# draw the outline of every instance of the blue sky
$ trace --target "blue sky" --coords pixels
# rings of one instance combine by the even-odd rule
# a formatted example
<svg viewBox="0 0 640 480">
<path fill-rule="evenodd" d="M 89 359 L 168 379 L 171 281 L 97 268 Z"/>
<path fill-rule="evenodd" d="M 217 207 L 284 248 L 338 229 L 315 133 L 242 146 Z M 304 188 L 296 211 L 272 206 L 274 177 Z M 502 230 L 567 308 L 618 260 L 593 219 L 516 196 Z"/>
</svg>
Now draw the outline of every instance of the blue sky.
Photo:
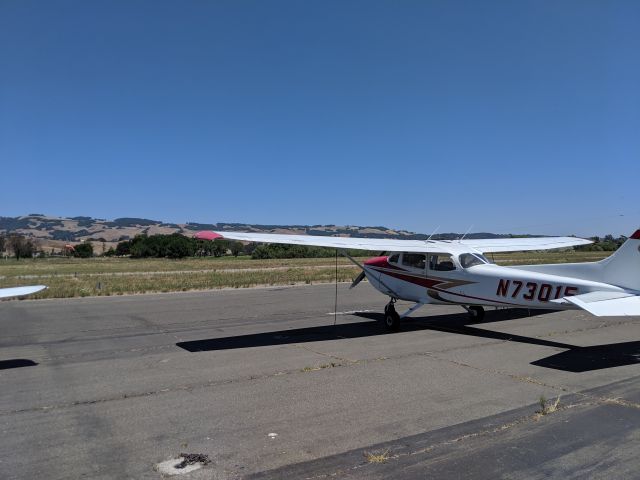
<svg viewBox="0 0 640 480">
<path fill-rule="evenodd" d="M 257 1 L 112 1 L 108 2 L 4 0 L 0 5 L 0 156 L 2 179 L 0 215 L 11 216 L 35 212 L 64 216 L 87 215 L 104 218 L 135 216 L 171 221 L 379 225 L 418 231 L 481 231 L 556 234 L 629 234 L 640 225 L 640 206 L 637 198 L 640 163 L 640 3 L 633 1 Z"/>
</svg>

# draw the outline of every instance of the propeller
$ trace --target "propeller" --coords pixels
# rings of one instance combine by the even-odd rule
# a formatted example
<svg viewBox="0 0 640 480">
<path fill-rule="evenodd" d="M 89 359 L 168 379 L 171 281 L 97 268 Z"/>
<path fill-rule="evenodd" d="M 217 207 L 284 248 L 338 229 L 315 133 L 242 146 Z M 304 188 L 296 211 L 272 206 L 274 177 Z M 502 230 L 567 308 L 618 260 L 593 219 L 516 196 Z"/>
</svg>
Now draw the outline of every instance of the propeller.
<svg viewBox="0 0 640 480">
<path fill-rule="evenodd" d="M 352 289 L 358 285 L 365 277 L 365 271 L 363 270 L 353 281 L 349 288 L 350 289 Z"/>
<path fill-rule="evenodd" d="M 360 274 L 355 278 L 349 288 L 350 290 L 354 288 L 364 279 L 366 275 L 364 270 L 362 270 Z M 386 251 L 382 251 L 379 255 L 379 256 L 383 256 L 387 253 Z"/>
</svg>

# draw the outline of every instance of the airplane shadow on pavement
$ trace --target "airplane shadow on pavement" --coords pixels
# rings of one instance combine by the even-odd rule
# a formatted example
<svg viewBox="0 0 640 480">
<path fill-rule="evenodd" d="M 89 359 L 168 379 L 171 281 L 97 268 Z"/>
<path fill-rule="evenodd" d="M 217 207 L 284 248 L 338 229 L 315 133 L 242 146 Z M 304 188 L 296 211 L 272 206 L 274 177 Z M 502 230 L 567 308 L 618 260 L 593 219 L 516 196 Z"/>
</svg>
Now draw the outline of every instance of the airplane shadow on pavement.
<svg viewBox="0 0 640 480">
<path fill-rule="evenodd" d="M 532 365 L 577 373 L 640 363 L 640 341 L 627 342 L 584 347 L 532 337 L 524 336 L 478 328 L 472 325 L 501 321 L 515 320 L 519 318 L 544 314 L 550 312 L 542 310 L 504 309 L 487 312 L 483 321 L 479 322 L 471 319 L 465 314 L 453 314 L 407 318 L 402 321 L 400 332 L 407 332 L 429 330 L 521 343 L 565 349 L 564 351 L 531 363 Z M 175 345 L 190 352 L 214 351 L 334 340 L 360 338 L 394 334 L 387 331 L 380 325 L 383 317 L 381 313 L 360 312 L 353 315 L 368 319 L 367 321 L 285 330 L 218 338 L 180 342 Z"/>
<path fill-rule="evenodd" d="M 6 360 L 0 360 L 0 370 L 18 368 L 38 365 L 38 363 L 32 360 L 28 359 L 10 359 Z"/>
</svg>

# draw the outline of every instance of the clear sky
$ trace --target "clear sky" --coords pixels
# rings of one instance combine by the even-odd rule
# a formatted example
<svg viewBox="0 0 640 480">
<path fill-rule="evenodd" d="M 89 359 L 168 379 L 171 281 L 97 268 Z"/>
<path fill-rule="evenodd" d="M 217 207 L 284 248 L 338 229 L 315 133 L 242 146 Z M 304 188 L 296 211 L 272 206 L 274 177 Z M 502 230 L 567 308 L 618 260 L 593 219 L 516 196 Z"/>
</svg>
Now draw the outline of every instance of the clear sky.
<svg viewBox="0 0 640 480">
<path fill-rule="evenodd" d="M 0 215 L 12 216 L 30 213 L 108 218 L 134 216 L 169 221 L 379 225 L 421 232 L 480 231 L 555 234 L 628 234 L 640 226 L 640 1 L 372 1 L 56 1 L 2 0 L 0 8 Z"/>
</svg>

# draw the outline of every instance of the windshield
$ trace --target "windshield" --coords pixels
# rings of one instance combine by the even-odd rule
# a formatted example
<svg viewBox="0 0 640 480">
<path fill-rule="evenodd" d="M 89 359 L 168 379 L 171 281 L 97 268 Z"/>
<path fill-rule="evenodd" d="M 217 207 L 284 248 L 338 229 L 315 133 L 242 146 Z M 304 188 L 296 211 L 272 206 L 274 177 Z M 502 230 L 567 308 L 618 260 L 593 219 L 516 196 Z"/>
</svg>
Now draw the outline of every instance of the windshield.
<svg viewBox="0 0 640 480">
<path fill-rule="evenodd" d="M 480 254 L 465 253 L 460 255 L 459 258 L 460 263 L 463 268 L 469 268 L 476 265 L 486 264 L 490 263 L 485 257 Z"/>
</svg>

